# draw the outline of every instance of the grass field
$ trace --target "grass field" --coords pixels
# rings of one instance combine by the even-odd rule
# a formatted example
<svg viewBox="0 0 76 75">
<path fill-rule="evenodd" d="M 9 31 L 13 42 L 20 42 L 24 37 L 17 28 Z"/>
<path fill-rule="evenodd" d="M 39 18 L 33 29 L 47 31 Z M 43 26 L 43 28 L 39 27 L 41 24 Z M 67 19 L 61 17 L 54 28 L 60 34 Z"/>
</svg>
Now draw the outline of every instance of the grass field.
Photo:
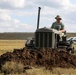
<svg viewBox="0 0 76 75">
<path fill-rule="evenodd" d="M 23 40 L 0 40 L 0 55 L 8 51 L 9 53 L 9 51 L 13 51 L 15 49 L 23 48 L 25 46 L 25 42 L 27 41 Z"/>
<path fill-rule="evenodd" d="M 68 69 L 62 68 L 53 68 L 53 71 L 50 71 L 43 68 L 32 68 L 34 69 L 26 70 L 26 72 L 22 74 L 8 74 L 11 75 L 76 75 L 76 69 L 71 69 L 73 68 Z M 14 48 L 15 49 L 19 49 L 24 47 L 25 46 L 25 42 L 27 41 L 23 40 L 0 40 L 0 55 L 2 55 L 4 53 L 8 52 L 12 52 Z M 76 50 L 76 45 L 74 45 L 74 46 Z M 0 75 L 4 75 L 5 74 L 0 74 Z M 11 66 L 12 66 L 12 65 L 11 64 Z"/>
</svg>

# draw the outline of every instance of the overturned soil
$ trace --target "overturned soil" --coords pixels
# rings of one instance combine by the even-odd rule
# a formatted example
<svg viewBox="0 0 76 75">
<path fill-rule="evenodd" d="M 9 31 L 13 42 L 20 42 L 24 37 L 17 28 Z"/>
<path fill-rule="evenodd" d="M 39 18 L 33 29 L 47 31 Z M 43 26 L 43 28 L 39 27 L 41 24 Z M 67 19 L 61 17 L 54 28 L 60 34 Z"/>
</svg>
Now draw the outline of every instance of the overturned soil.
<svg viewBox="0 0 76 75">
<path fill-rule="evenodd" d="M 71 55 L 68 53 L 63 51 L 59 51 L 51 49 L 42 49 L 38 50 L 32 49 L 22 48 L 24 49 L 14 49 L 14 51 L 12 52 L 8 52 L 0 56 L 0 70 L 3 64 L 4 65 L 7 61 L 11 61 L 20 62 L 24 64 L 26 67 L 26 65 L 35 66 L 41 66 L 46 68 L 47 69 L 52 69 L 52 67 L 56 67 L 69 68 L 76 68 L 76 56 L 75 55 Z"/>
</svg>

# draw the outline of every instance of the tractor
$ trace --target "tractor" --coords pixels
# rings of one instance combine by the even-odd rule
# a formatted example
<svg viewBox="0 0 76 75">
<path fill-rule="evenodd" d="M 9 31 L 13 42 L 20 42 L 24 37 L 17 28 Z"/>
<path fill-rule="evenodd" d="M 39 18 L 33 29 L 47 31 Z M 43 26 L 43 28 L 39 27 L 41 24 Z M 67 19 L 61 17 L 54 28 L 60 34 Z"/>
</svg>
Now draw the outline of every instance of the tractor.
<svg viewBox="0 0 76 75">
<path fill-rule="evenodd" d="M 73 42 L 72 41 L 68 42 L 67 39 L 66 35 L 64 36 L 62 36 L 62 40 L 60 40 L 60 38 L 59 34 L 61 34 L 60 30 L 59 32 L 59 27 L 56 28 L 58 29 L 46 28 L 48 27 L 39 28 L 40 12 L 41 8 L 42 7 L 39 7 L 38 12 L 38 17 L 37 24 L 37 28 L 34 34 L 34 38 L 31 38 L 31 37 L 27 39 L 26 43 L 25 44 L 26 47 L 29 48 L 34 48 L 38 50 L 38 49 L 43 48 L 48 48 L 55 49 L 60 51 L 61 50 L 66 50 L 64 51 L 71 53 L 69 54 L 74 53 L 74 49 Z"/>
</svg>

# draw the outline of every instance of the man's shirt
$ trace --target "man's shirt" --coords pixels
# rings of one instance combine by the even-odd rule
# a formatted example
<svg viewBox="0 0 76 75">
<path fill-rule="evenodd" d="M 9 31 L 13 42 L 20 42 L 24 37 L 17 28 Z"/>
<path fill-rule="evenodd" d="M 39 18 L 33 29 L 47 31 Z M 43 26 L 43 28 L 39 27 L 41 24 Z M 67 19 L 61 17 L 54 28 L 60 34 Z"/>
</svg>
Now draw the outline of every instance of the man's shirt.
<svg viewBox="0 0 76 75">
<path fill-rule="evenodd" d="M 51 28 L 59 30 L 63 30 L 64 29 L 64 25 L 61 21 L 60 23 L 54 22 L 51 27 Z"/>
</svg>

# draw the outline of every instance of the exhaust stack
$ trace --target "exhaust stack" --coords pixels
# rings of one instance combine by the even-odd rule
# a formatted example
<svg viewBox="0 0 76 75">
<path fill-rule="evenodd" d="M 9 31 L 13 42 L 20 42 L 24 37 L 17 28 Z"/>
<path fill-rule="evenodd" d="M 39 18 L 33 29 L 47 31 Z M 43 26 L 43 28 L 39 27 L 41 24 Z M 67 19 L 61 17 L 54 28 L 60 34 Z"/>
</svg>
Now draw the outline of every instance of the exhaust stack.
<svg viewBox="0 0 76 75">
<path fill-rule="evenodd" d="M 37 25 L 37 29 L 39 29 L 39 26 L 40 14 L 41 7 L 38 7 L 38 16 Z"/>
</svg>

